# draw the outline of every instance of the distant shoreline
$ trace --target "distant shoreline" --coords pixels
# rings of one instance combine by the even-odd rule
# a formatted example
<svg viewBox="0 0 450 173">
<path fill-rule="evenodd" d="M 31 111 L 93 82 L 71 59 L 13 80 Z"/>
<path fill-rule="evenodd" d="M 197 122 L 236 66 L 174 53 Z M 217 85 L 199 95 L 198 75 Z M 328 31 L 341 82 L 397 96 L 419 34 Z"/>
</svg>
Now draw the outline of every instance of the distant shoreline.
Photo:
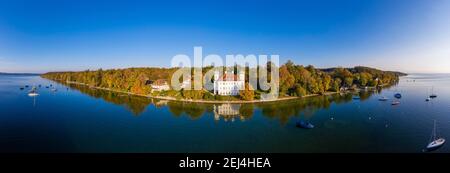
<svg viewBox="0 0 450 173">
<path fill-rule="evenodd" d="M 184 102 L 195 103 L 218 104 L 243 104 L 260 103 L 264 103 L 282 101 L 300 99 L 313 97 L 331 95 L 335 94 L 344 93 L 359 92 L 361 89 L 351 91 L 339 92 L 325 92 L 327 93 L 321 95 L 319 94 L 311 94 L 300 97 L 291 96 L 278 98 L 273 100 L 254 100 L 250 101 L 240 100 L 229 100 L 231 101 L 216 100 L 212 101 L 208 100 L 194 100 L 182 99 L 178 99 L 171 97 L 153 96 L 149 95 L 145 95 L 128 92 L 120 91 L 112 89 L 106 88 L 89 86 L 89 85 L 82 83 L 70 81 L 65 81 L 65 83 L 69 84 L 73 84 L 86 86 L 93 89 L 98 89 L 130 95 L 144 97 L 158 99 L 172 101 Z M 371 88 L 368 90 L 372 90 L 376 88 Z"/>
<path fill-rule="evenodd" d="M 42 74 L 34 73 L 8 73 L 0 72 L 0 75 L 18 75 L 27 76 L 25 75 L 33 76 L 37 76 Z"/>
</svg>

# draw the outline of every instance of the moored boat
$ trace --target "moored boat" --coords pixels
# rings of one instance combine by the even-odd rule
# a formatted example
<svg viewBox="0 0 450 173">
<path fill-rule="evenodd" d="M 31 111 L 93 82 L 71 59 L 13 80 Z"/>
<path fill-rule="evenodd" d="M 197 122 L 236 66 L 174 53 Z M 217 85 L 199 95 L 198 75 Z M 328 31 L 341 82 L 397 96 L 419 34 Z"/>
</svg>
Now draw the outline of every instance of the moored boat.
<svg viewBox="0 0 450 173">
<path fill-rule="evenodd" d="M 36 87 L 34 87 L 29 91 L 28 96 L 33 97 L 38 96 L 39 95 L 36 90 Z"/>
<path fill-rule="evenodd" d="M 386 101 L 390 99 L 384 96 L 380 98 L 379 97 L 379 101 Z"/>
<path fill-rule="evenodd" d="M 436 126 L 436 119 L 434 122 L 434 125 L 431 138 L 429 143 L 426 148 L 428 151 L 437 149 L 438 148 L 444 145 L 445 141 L 445 139 L 441 137 L 437 137 Z"/>
<path fill-rule="evenodd" d="M 394 101 L 393 100 L 392 105 L 399 105 L 400 103 L 400 101 Z"/>
<path fill-rule="evenodd" d="M 297 127 L 306 129 L 310 129 L 314 128 L 314 125 L 308 122 L 304 121 L 298 121 L 296 124 Z"/>
<path fill-rule="evenodd" d="M 435 99 L 433 98 L 437 98 L 437 94 L 434 93 L 434 86 L 432 89 L 432 95 L 431 93 L 430 98 Z"/>
</svg>

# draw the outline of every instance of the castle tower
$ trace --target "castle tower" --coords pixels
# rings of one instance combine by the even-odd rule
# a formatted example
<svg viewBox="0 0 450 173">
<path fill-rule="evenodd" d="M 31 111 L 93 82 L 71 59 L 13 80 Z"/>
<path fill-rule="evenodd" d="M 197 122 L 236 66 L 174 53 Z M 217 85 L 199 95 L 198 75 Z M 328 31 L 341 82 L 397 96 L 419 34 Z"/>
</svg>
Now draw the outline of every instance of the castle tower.
<svg viewBox="0 0 450 173">
<path fill-rule="evenodd" d="M 214 74 L 214 81 L 218 81 L 219 79 L 219 71 L 215 71 Z"/>
<path fill-rule="evenodd" d="M 214 91 L 214 94 L 218 94 L 218 85 L 219 75 L 219 71 L 215 71 L 214 74 L 213 89 L 214 89 L 213 93 Z"/>
<path fill-rule="evenodd" d="M 244 81 L 245 81 L 245 70 L 241 70 L 239 73 L 239 79 L 237 80 Z"/>
</svg>

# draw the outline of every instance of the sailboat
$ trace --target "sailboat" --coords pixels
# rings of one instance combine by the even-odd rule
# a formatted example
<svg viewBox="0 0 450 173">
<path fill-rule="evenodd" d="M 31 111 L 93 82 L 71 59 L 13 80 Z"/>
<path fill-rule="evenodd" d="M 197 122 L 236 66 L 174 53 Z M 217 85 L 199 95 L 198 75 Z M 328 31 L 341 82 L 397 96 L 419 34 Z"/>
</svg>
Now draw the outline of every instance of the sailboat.
<svg viewBox="0 0 450 173">
<path fill-rule="evenodd" d="M 390 99 L 384 96 L 380 98 L 379 97 L 379 101 L 386 101 Z"/>
<path fill-rule="evenodd" d="M 434 125 L 431 137 L 430 142 L 427 146 L 426 148 L 427 150 L 431 150 L 436 149 L 440 147 L 445 143 L 445 139 L 443 138 L 438 137 L 440 138 L 438 138 L 436 134 L 436 120 L 434 120 Z"/>
<path fill-rule="evenodd" d="M 314 125 L 308 122 L 304 121 L 298 121 L 297 123 L 296 121 L 296 126 L 300 128 L 309 129 L 313 129 L 314 127 Z"/>
<path fill-rule="evenodd" d="M 431 93 L 430 98 L 432 98 L 432 99 L 437 97 L 436 93 L 435 95 L 434 92 L 434 87 L 432 87 L 432 95 Z"/>
<path fill-rule="evenodd" d="M 33 97 L 38 96 L 39 95 L 36 90 L 36 87 L 34 87 L 29 91 L 28 96 Z"/>
<path fill-rule="evenodd" d="M 391 105 L 396 106 L 394 105 L 399 105 L 400 103 L 400 101 L 396 100 L 394 100 Z"/>
</svg>

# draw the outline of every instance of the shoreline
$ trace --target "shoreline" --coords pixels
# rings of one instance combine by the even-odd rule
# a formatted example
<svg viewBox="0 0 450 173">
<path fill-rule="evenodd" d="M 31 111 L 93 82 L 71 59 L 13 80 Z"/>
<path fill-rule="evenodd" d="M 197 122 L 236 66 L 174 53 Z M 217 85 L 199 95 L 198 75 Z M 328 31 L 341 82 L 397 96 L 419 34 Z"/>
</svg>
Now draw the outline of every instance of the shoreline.
<svg viewBox="0 0 450 173">
<path fill-rule="evenodd" d="M 171 97 L 155 96 L 138 94 L 134 93 L 115 90 L 109 88 L 97 87 L 93 87 L 88 85 L 84 83 L 75 82 L 71 81 L 66 81 L 63 83 L 69 84 L 73 84 L 86 86 L 92 89 L 97 89 L 109 91 L 114 92 L 121 93 L 129 95 L 137 96 L 164 100 L 182 102 L 196 103 L 217 104 L 243 104 L 260 103 L 264 103 L 290 100 L 301 99 L 320 96 L 326 96 L 330 95 L 344 93 L 359 92 L 363 89 L 354 90 L 356 91 L 336 92 L 327 92 L 321 95 L 319 94 L 311 94 L 300 97 L 296 97 L 292 96 L 278 98 L 273 100 L 251 100 L 253 101 L 238 100 L 222 101 L 216 100 L 212 101 L 208 100 L 196 100 L 178 99 Z M 368 90 L 373 90 L 373 88 L 372 88 Z"/>
</svg>

